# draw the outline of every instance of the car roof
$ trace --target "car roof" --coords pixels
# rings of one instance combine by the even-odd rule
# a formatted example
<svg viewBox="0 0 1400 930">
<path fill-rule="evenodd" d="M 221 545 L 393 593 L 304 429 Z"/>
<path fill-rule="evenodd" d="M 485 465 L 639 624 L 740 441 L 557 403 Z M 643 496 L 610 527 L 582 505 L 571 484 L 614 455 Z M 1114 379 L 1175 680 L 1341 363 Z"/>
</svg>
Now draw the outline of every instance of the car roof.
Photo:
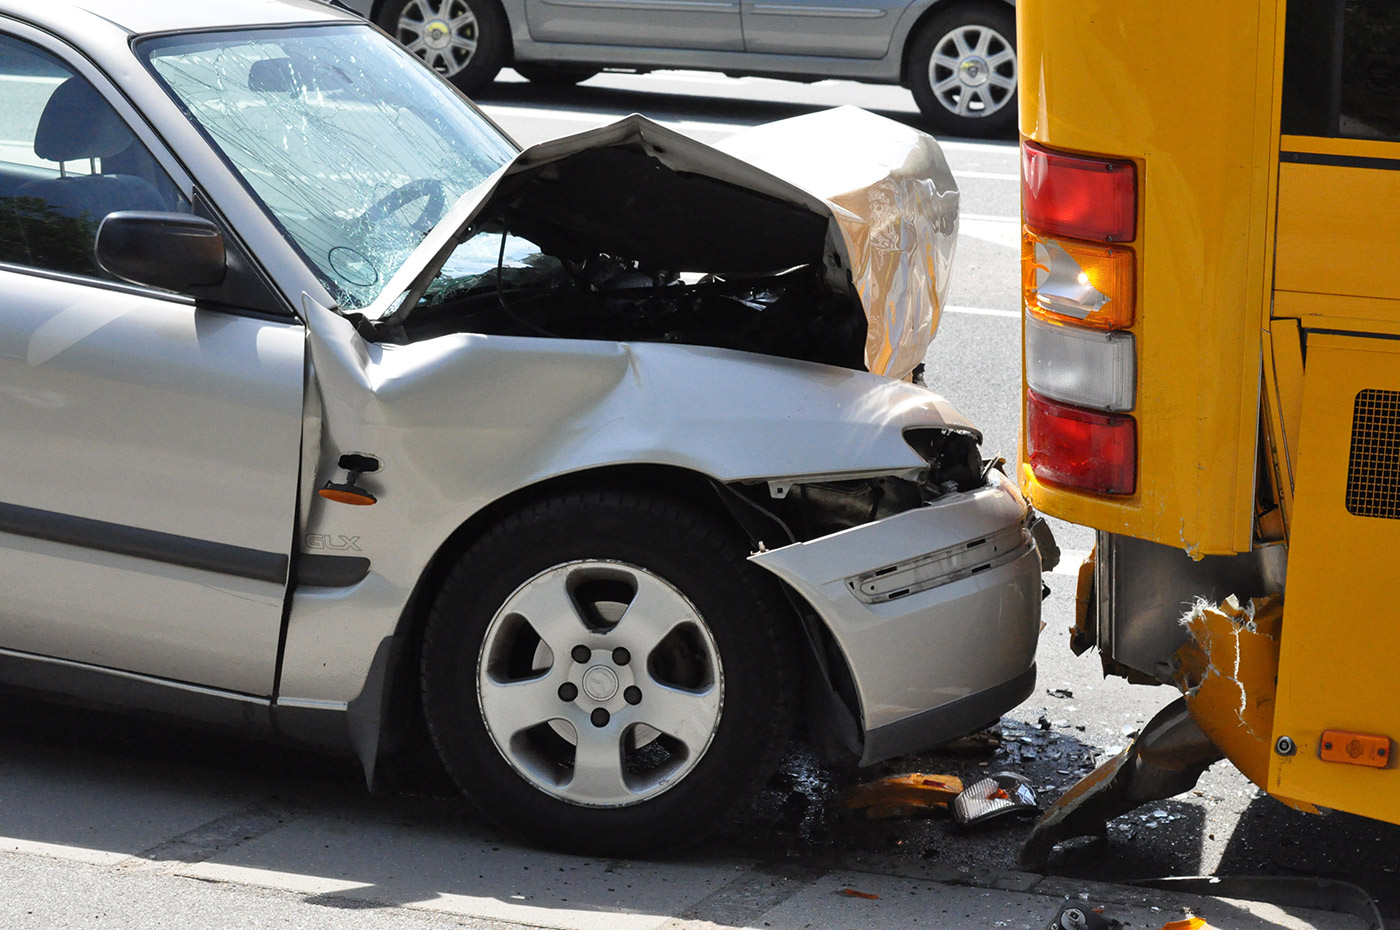
<svg viewBox="0 0 1400 930">
<path fill-rule="evenodd" d="M 57 34 L 73 38 L 110 36 L 114 30 L 127 35 L 190 31 L 233 27 L 268 26 L 296 23 L 363 21 L 351 14 L 338 10 L 319 0 L 170 0 L 0 0 L 0 14 L 8 14 Z"/>
</svg>

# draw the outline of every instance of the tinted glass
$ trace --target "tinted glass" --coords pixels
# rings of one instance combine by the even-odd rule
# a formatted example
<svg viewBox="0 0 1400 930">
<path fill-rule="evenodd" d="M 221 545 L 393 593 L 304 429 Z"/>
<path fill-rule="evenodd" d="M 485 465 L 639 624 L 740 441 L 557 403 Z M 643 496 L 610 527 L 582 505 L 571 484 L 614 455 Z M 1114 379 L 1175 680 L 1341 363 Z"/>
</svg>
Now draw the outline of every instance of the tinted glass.
<svg viewBox="0 0 1400 930">
<path fill-rule="evenodd" d="M 1283 113 L 1283 131 L 1289 134 L 1400 141 L 1400 4 L 1392 0 L 1290 0 L 1287 11 Z"/>
<path fill-rule="evenodd" d="M 188 210 L 188 205 L 129 127 L 90 84 L 48 53 L 10 36 L 0 35 L 0 262 L 62 272 L 110 278 L 98 268 L 92 251 L 97 227 L 108 213 L 123 210 Z"/>
</svg>

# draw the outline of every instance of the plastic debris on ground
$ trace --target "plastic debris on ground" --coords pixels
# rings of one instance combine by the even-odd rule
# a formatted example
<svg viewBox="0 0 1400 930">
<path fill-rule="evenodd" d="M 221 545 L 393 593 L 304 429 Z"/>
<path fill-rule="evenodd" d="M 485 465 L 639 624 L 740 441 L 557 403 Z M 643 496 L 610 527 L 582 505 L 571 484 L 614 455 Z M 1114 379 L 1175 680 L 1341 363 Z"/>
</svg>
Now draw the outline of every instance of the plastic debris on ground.
<svg viewBox="0 0 1400 930">
<path fill-rule="evenodd" d="M 1034 815 L 1040 813 L 1035 792 L 1029 781 L 1022 776 L 1011 772 L 1001 772 L 979 781 L 968 787 L 954 798 L 950 806 L 955 822 L 964 827 L 977 825 L 1001 817 L 1011 815 Z"/>
<path fill-rule="evenodd" d="M 846 792 L 844 803 L 849 810 L 863 809 L 869 819 L 904 817 L 932 809 L 946 809 L 947 805 L 965 789 L 961 779 L 951 776 L 912 773 L 884 778 L 856 786 Z"/>
<path fill-rule="evenodd" d="M 1048 930 L 1117 930 L 1123 926 L 1120 921 L 1105 917 L 1100 913 L 1101 909 L 1092 909 L 1075 905 L 1064 905 L 1048 925 Z"/>
</svg>

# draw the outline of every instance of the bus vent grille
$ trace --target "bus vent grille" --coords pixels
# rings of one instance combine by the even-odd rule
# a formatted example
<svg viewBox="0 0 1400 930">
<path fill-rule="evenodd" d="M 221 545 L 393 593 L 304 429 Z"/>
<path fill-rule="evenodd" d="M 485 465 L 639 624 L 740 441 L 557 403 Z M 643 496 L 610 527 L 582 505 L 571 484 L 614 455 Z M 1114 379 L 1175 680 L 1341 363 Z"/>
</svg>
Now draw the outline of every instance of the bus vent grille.
<svg viewBox="0 0 1400 930">
<path fill-rule="evenodd" d="M 1346 494 L 1346 509 L 1355 516 L 1400 519 L 1400 391 L 1368 389 L 1358 393 L 1355 402 Z"/>
</svg>

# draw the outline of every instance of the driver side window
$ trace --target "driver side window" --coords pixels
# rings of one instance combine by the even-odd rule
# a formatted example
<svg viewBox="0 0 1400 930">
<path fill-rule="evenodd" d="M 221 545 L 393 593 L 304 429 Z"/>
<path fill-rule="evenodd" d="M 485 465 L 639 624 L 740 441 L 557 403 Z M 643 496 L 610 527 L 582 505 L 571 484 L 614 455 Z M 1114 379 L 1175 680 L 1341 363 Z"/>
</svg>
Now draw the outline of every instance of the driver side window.
<svg viewBox="0 0 1400 930">
<path fill-rule="evenodd" d="M 0 35 L 0 129 L 0 262 L 32 268 L 111 279 L 95 262 L 94 245 L 97 228 L 107 213 L 125 210 L 190 211 L 189 203 L 121 117 L 87 80 L 45 51 L 10 36 Z"/>
</svg>

